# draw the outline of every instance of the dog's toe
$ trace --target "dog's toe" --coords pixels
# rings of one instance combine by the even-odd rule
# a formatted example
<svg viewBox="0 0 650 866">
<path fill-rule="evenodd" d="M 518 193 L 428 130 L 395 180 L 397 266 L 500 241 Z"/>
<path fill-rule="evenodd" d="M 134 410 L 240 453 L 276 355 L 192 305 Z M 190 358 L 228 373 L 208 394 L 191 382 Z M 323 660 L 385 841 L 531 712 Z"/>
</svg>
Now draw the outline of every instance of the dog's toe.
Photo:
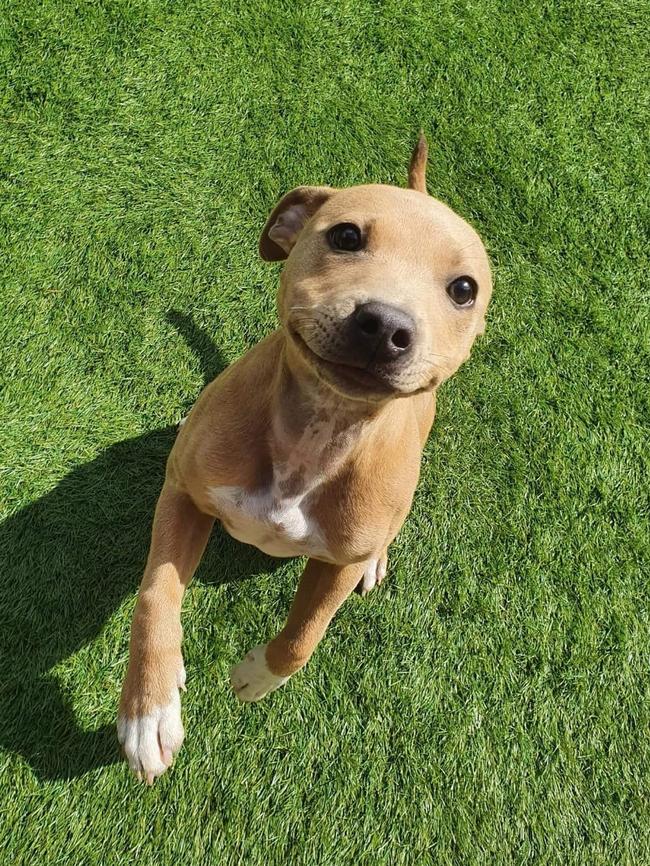
<svg viewBox="0 0 650 866">
<path fill-rule="evenodd" d="M 151 784 L 171 766 L 174 756 L 182 745 L 184 734 L 180 710 L 180 696 L 176 691 L 174 697 L 166 706 L 155 708 L 152 712 L 145 715 L 130 717 L 123 715 L 118 718 L 118 738 L 130 767 L 139 779 Z"/>
<path fill-rule="evenodd" d="M 266 645 L 256 647 L 249 652 L 242 661 L 231 669 L 230 680 L 232 687 L 240 700 L 247 702 L 259 700 L 267 694 L 283 685 L 290 678 L 273 674 L 268 667 L 265 655 Z"/>
</svg>

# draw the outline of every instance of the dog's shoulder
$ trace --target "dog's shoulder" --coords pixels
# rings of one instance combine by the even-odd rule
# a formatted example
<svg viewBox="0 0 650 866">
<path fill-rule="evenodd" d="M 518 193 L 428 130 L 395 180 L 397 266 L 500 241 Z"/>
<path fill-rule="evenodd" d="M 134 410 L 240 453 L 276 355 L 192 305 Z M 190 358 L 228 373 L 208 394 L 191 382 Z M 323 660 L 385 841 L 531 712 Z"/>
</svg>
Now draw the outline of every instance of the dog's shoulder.
<svg viewBox="0 0 650 866">
<path fill-rule="evenodd" d="M 424 403 L 419 409 L 411 400 L 396 401 L 379 425 L 371 425 L 361 434 L 355 447 L 328 483 L 324 484 L 314 508 L 330 546 L 341 558 L 350 561 L 363 558 L 377 551 L 384 541 L 394 534 L 410 507 L 419 476 L 424 426 L 429 422 Z"/>
<path fill-rule="evenodd" d="M 255 346 L 225 370 L 203 390 L 180 430 L 168 462 L 168 472 L 173 474 L 181 486 L 195 493 L 207 484 L 248 485 L 252 477 L 261 470 L 250 456 L 258 454 L 261 461 L 265 457 L 259 443 L 265 442 L 270 422 L 270 404 L 271 384 L 279 365 L 282 348 L 282 335 L 277 330 Z"/>
</svg>

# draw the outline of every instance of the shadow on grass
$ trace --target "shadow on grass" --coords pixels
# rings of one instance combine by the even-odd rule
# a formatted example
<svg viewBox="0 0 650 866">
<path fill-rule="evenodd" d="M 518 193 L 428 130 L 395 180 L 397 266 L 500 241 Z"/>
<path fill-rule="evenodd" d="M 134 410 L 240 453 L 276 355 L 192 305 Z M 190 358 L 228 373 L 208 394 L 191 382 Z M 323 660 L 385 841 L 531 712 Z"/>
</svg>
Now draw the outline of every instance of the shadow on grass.
<svg viewBox="0 0 650 866">
<path fill-rule="evenodd" d="M 91 462 L 72 471 L 49 493 L 0 525 L 0 550 L 3 564 L 0 603 L 2 625 L 0 642 L 2 662 L 0 706 L 0 746 L 21 755 L 41 778 L 70 778 L 121 759 L 113 723 L 91 732 L 82 730 L 50 670 L 57 664 L 93 640 L 126 595 L 136 590 L 146 559 L 154 507 L 164 479 L 165 464 L 176 434 L 175 428 L 169 427 L 112 445 Z M 275 568 L 279 564 L 250 547 L 236 543 L 219 528 L 214 531 L 196 578 L 209 582 L 209 575 L 227 575 L 228 581 L 245 579 Z M 169 319 L 200 357 L 206 382 L 215 377 L 225 365 L 209 338 L 186 316 L 172 312 Z"/>
</svg>

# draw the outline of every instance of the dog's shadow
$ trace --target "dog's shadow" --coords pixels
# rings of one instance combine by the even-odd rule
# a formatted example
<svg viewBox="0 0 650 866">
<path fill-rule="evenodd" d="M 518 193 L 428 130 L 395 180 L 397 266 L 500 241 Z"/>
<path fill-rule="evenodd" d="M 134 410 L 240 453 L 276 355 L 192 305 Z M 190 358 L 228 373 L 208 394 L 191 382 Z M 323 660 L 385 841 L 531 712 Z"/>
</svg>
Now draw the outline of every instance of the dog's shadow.
<svg viewBox="0 0 650 866">
<path fill-rule="evenodd" d="M 169 427 L 112 445 L 91 462 L 72 471 L 51 492 L 5 521 L 0 527 L 0 556 L 2 563 L 2 589 L 0 593 L 2 664 L 0 676 L 0 746 L 23 757 L 40 778 L 70 778 L 120 759 L 113 724 L 89 732 L 82 729 L 51 671 L 53 667 L 93 640 L 127 594 L 136 589 L 146 560 L 154 507 L 163 482 L 166 461 L 177 431 Z M 272 570 L 280 564 L 247 546 L 235 543 L 219 528 L 215 530 L 196 577 L 208 582 L 208 575 L 228 575 L 228 580 L 242 579 Z M 187 316 L 171 312 L 168 317 L 201 359 L 206 384 L 226 366 L 212 342 Z M 219 567 L 220 561 L 230 563 L 230 568 Z"/>
</svg>

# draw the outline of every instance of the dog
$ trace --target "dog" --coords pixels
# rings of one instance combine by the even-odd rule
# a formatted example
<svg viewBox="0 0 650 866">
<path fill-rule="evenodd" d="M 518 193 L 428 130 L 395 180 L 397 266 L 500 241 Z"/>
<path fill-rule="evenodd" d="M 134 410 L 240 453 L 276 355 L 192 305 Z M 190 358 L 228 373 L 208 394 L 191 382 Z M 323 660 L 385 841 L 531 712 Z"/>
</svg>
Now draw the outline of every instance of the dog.
<svg viewBox="0 0 650 866">
<path fill-rule="evenodd" d="M 383 581 L 387 568 L 387 549 L 406 518 L 418 480 L 422 450 L 434 419 L 437 388 L 467 359 L 476 336 L 482 333 L 492 288 L 488 258 L 479 234 L 452 210 L 426 193 L 427 142 L 421 134 L 410 161 L 408 189 L 371 184 L 342 189 L 303 185 L 286 194 L 272 212 L 260 237 L 259 252 L 265 261 L 285 261 L 277 301 L 280 327 L 205 387 L 181 428 L 169 457 L 164 485 L 155 512 L 150 550 L 132 621 L 129 662 L 120 702 L 117 735 L 132 771 L 149 785 L 169 767 L 184 738 L 179 695 L 185 686 L 180 617 L 183 593 L 200 560 L 215 520 L 237 539 L 276 557 L 305 556 L 308 560 L 283 630 L 268 643 L 254 648 L 231 671 L 231 686 L 242 701 L 256 701 L 279 687 L 306 664 L 338 608 L 356 588 L 364 595 Z"/>
</svg>

